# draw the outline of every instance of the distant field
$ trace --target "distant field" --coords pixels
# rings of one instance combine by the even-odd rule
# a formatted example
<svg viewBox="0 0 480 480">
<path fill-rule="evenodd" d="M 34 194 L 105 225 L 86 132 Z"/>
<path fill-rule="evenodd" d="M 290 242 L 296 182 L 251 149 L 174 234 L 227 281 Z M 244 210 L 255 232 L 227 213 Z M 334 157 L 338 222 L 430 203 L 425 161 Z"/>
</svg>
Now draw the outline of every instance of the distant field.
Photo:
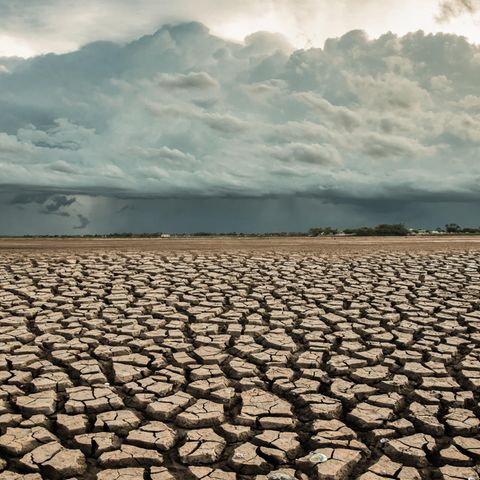
<svg viewBox="0 0 480 480">
<path fill-rule="evenodd" d="M 48 238 L 6 238 L 0 239 L 0 251 L 14 250 L 37 251 L 119 250 L 174 252 L 187 251 L 215 252 L 222 251 L 269 251 L 292 252 L 309 252 L 321 254 L 337 254 L 364 253 L 380 251 L 395 251 L 424 252 L 480 249 L 480 236 L 473 236 L 453 235 L 451 236 L 392 237 L 330 237 L 326 238 L 294 237 L 281 238 L 277 237 L 247 237 L 241 238 L 221 237 L 163 238 L 70 238 L 66 239 Z"/>
</svg>

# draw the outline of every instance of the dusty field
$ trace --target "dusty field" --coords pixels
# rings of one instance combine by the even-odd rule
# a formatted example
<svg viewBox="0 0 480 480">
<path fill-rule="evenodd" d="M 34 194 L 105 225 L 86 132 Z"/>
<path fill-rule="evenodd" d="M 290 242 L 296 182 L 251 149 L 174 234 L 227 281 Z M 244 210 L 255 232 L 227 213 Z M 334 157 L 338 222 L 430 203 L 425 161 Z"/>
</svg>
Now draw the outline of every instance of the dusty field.
<svg viewBox="0 0 480 480">
<path fill-rule="evenodd" d="M 307 244 L 305 239 L 281 239 L 276 242 L 230 240 L 199 255 L 181 251 L 189 242 L 174 245 L 179 252 L 167 254 L 173 240 L 131 242 L 130 246 L 111 240 L 79 247 L 75 239 L 63 253 L 59 246 L 30 240 L 22 244 L 22 251 L 12 251 L 12 241 L 2 240 L 0 257 L 0 472 L 0 480 L 27 479 L 167 480 L 171 479 L 344 480 L 479 479 L 480 456 L 480 254 L 477 241 L 456 240 L 448 244 L 410 240 L 351 244 L 324 240 Z M 199 239 L 194 249 L 203 250 L 205 240 Z M 327 253 L 364 253 L 337 257 Z M 97 251 L 114 246 L 118 252 Z"/>
<path fill-rule="evenodd" d="M 348 254 L 403 251 L 420 253 L 442 251 L 480 250 L 480 236 L 455 236 L 391 237 L 345 237 L 315 238 L 302 237 L 270 238 L 259 238 L 249 237 L 243 238 L 221 237 L 163 238 L 128 239 L 124 238 L 87 239 L 77 238 L 62 239 L 42 238 L 0 238 L 0 251 L 43 251 L 48 252 L 63 251 L 77 252 L 92 251 L 136 251 L 141 252 L 150 251 L 170 253 L 191 251 L 198 252 L 245 251 L 253 251 L 294 253 L 305 252 L 330 255 L 335 254 Z"/>
</svg>

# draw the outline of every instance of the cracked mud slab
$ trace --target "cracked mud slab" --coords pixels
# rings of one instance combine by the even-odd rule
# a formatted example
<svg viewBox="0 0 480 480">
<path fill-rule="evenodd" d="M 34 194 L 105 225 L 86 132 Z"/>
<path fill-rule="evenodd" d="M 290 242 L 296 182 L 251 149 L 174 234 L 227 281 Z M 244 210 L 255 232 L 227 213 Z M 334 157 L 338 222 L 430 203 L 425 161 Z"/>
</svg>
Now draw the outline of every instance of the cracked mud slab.
<svg viewBox="0 0 480 480">
<path fill-rule="evenodd" d="M 355 480 L 412 480 L 463 479 L 480 480 L 480 253 L 460 249 L 446 253 L 408 254 L 393 251 L 352 257 L 316 255 L 312 253 L 224 252 L 162 254 L 158 252 L 0 253 L 0 480 L 76 479 L 81 480 L 195 480 Z"/>
</svg>

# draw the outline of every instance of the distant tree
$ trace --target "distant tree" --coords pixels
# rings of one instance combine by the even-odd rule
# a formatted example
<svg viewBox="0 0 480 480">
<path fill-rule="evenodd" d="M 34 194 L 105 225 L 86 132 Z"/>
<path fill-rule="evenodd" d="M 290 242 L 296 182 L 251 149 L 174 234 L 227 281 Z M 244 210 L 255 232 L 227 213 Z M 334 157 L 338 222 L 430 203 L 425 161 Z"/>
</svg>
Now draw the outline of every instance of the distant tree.
<svg viewBox="0 0 480 480">
<path fill-rule="evenodd" d="M 360 236 L 404 236 L 409 234 L 409 230 L 405 226 L 404 224 L 381 224 L 374 227 L 362 227 L 346 229 L 344 231 L 345 234 Z"/>
<path fill-rule="evenodd" d="M 479 234 L 480 232 L 480 228 L 470 227 L 466 227 L 461 230 L 461 233 L 474 234 Z"/>
<path fill-rule="evenodd" d="M 445 225 L 445 229 L 447 233 L 459 233 L 461 232 L 461 228 L 458 224 L 454 223 L 450 223 Z"/>
<path fill-rule="evenodd" d="M 409 233 L 408 229 L 406 228 L 404 224 L 381 224 L 374 228 L 376 235 L 397 236 L 403 236 Z"/>
</svg>

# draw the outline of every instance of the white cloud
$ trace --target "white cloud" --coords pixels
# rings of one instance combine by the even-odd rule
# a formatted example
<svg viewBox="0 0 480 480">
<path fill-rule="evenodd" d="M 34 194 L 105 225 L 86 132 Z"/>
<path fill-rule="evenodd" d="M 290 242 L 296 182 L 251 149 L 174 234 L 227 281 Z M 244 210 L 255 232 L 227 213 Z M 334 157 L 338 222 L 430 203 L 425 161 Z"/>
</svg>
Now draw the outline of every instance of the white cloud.
<svg viewBox="0 0 480 480">
<path fill-rule="evenodd" d="M 447 119 L 444 128 L 444 133 L 452 135 L 460 139 L 468 142 L 472 142 L 480 144 L 480 115 L 472 115 L 465 112 L 460 114 L 452 114 Z"/>
<path fill-rule="evenodd" d="M 389 135 L 384 133 L 380 134 L 375 132 L 371 132 L 361 137 L 360 147 L 361 151 L 372 157 L 382 158 L 391 157 L 400 157 L 405 159 L 420 158 L 428 157 L 435 154 L 437 148 L 430 146 L 430 147 L 420 144 L 417 140 L 395 135 Z"/>
<path fill-rule="evenodd" d="M 240 119 L 232 115 L 228 114 L 208 113 L 203 114 L 198 117 L 207 124 L 211 128 L 219 132 L 229 134 L 242 133 L 250 128 L 249 122 Z"/>
<path fill-rule="evenodd" d="M 337 150 L 330 145 L 293 143 L 290 143 L 285 145 L 270 147 L 269 150 L 272 156 L 286 162 L 292 163 L 294 165 L 300 163 L 306 163 L 316 165 L 322 165 L 337 164 L 341 162 L 340 157 Z"/>
<path fill-rule="evenodd" d="M 137 146 L 129 149 L 126 153 L 134 159 L 140 164 L 148 165 L 157 164 L 164 166 L 169 170 L 178 170 L 187 169 L 197 161 L 194 156 L 176 149 L 172 149 L 167 147 L 162 147 L 158 148 Z"/>
<path fill-rule="evenodd" d="M 476 22 L 478 18 L 463 7 L 469 4 L 477 5 L 479 0 L 401 0 L 312 0 L 245 0 L 241 2 L 229 0 L 177 0 L 173 2 L 169 0 L 86 0 L 79 2 L 68 0 L 0 0 L 0 55 L 30 56 L 41 53 L 73 51 L 86 43 L 99 40 L 128 41 L 150 31 L 154 31 L 159 25 L 193 20 L 207 24 L 215 34 L 238 41 L 257 31 L 281 32 L 288 40 L 287 44 L 277 46 L 288 49 L 288 42 L 299 48 L 322 47 L 325 39 L 341 35 L 353 29 L 364 29 L 370 36 L 378 36 L 387 31 L 403 34 L 421 29 L 428 32 L 446 31 L 466 36 L 471 40 L 480 42 L 480 34 Z M 462 9 L 454 7 L 452 15 L 443 16 L 446 22 L 438 23 L 441 3 L 462 5 Z"/>
<path fill-rule="evenodd" d="M 0 159 L 5 159 L 9 157 L 14 157 L 14 159 L 17 159 L 25 154 L 30 154 L 33 150 L 32 145 L 20 141 L 17 137 L 13 135 L 9 135 L 3 132 L 0 132 Z"/>
<path fill-rule="evenodd" d="M 341 106 L 337 106 L 333 105 L 324 98 L 313 92 L 303 92 L 296 95 L 297 98 L 313 107 L 321 114 L 323 119 L 330 119 L 335 126 L 342 127 L 348 130 L 353 130 L 361 124 L 361 121 L 357 114 L 348 108 Z"/>
</svg>

